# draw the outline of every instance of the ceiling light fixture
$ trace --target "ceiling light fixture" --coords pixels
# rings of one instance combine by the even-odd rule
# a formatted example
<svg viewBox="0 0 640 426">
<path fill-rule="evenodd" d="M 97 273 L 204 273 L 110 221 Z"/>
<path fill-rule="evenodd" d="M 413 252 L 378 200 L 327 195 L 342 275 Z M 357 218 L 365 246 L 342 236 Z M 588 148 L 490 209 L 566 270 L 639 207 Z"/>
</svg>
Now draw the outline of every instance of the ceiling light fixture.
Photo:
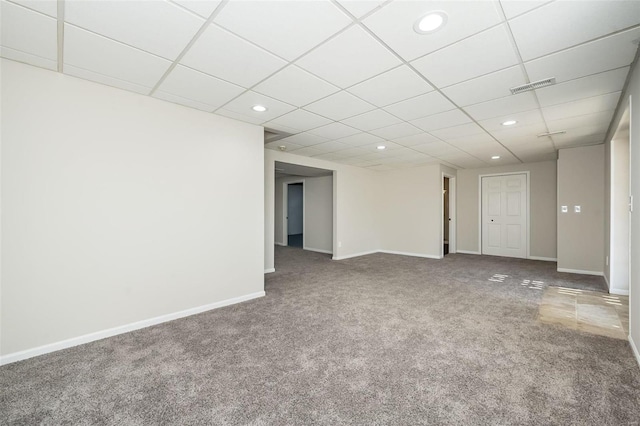
<svg viewBox="0 0 640 426">
<path fill-rule="evenodd" d="M 259 105 L 254 105 L 252 108 L 253 111 L 259 112 L 263 112 L 267 111 L 267 108 L 265 106 Z"/>
<path fill-rule="evenodd" d="M 500 123 L 504 126 L 510 126 L 515 124 L 518 122 L 515 120 L 508 120 L 506 121 L 502 123 Z"/>
<path fill-rule="evenodd" d="M 380 150 L 385 150 L 386 148 L 386 146 L 382 145 L 377 146 L 377 149 Z"/>
<path fill-rule="evenodd" d="M 491 157 L 492 160 L 496 160 L 500 159 L 500 156 L 499 155 L 495 155 Z"/>
<path fill-rule="evenodd" d="M 428 34 L 433 33 L 443 28 L 446 23 L 448 19 L 448 15 L 443 11 L 431 11 L 416 21 L 414 25 L 414 31 L 420 34 Z"/>
</svg>

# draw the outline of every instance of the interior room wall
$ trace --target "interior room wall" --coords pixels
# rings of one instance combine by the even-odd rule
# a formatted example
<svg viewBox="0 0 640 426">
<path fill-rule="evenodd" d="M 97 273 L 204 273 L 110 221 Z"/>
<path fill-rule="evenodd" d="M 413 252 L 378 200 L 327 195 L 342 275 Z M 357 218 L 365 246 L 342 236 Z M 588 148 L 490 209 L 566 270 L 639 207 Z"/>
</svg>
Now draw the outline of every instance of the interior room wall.
<svg viewBox="0 0 640 426">
<path fill-rule="evenodd" d="M 87 336 L 107 337 L 101 333 L 161 317 L 263 295 L 264 206 L 263 171 L 264 167 L 263 128 L 11 61 L 1 60 L 2 244 L 1 355 L 16 354 Z"/>
<path fill-rule="evenodd" d="M 605 193 L 608 197 L 607 208 L 605 208 L 605 223 L 614 225 L 605 227 L 605 245 L 607 249 L 604 254 L 609 258 L 608 266 L 605 260 L 605 273 L 610 292 L 618 294 L 628 294 L 629 286 L 629 186 L 629 145 L 628 134 L 624 133 L 607 144 L 610 149 L 609 166 L 611 177 L 614 183 L 613 188 L 605 185 Z M 613 237 L 613 245 L 611 245 L 611 237 Z"/>
<path fill-rule="evenodd" d="M 557 256 L 556 246 L 557 236 L 556 218 L 557 186 L 556 161 L 541 162 L 516 165 L 500 166 L 488 168 L 457 170 L 457 252 L 462 252 L 479 254 L 481 250 L 479 236 L 479 214 L 480 202 L 479 183 L 480 175 L 519 172 L 530 172 L 530 257 L 545 260 L 555 260 Z"/>
<path fill-rule="evenodd" d="M 558 170 L 558 271 L 598 274 L 604 275 L 604 256 L 605 194 L 604 190 L 605 176 L 604 172 L 605 158 L 604 144 L 592 146 L 563 149 L 559 149 Z M 568 207 L 568 213 L 560 212 L 563 205 Z M 580 206 L 580 214 L 574 211 L 575 206 Z"/>
</svg>

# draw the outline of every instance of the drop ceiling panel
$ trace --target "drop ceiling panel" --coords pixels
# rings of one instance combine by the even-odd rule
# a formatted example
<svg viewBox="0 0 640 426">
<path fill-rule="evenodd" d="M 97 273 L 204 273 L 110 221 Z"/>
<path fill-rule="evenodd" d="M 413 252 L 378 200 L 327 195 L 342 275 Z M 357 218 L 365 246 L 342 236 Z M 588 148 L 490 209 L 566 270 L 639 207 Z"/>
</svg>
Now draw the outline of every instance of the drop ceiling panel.
<svg viewBox="0 0 640 426">
<path fill-rule="evenodd" d="M 1 20 L 0 37 L 1 53 L 4 57 L 51 69 L 56 69 L 57 61 L 57 20 L 14 4 L 3 1 L 0 5 L 0 16 Z"/>
<path fill-rule="evenodd" d="M 260 119 L 262 123 L 272 120 L 295 109 L 295 107 L 277 100 L 255 92 L 248 91 L 233 100 L 224 106 L 224 109 Z M 266 106 L 267 110 L 263 112 L 256 112 L 251 108 L 256 105 Z"/>
<path fill-rule="evenodd" d="M 374 144 L 379 144 L 384 143 L 384 139 L 374 135 L 367 133 L 359 133 L 354 135 L 339 139 L 337 141 L 346 144 L 350 146 L 357 147 Z"/>
<path fill-rule="evenodd" d="M 387 44 L 405 59 L 410 60 L 428 54 L 478 32 L 488 28 L 500 22 L 500 17 L 496 8 L 496 3 L 487 1 L 460 2 L 450 1 L 396 1 L 387 5 L 364 20 L 364 24 L 380 37 Z M 448 22 L 440 30 L 430 34 L 420 34 L 414 31 L 413 26 L 416 21 L 432 11 L 444 11 L 448 16 Z"/>
<path fill-rule="evenodd" d="M 435 142 L 439 140 L 433 136 L 426 133 L 417 134 L 398 138 L 391 140 L 395 143 L 403 146 L 410 147 L 418 145 L 422 145 L 426 143 Z"/>
<path fill-rule="evenodd" d="M 196 16 L 171 3 L 163 1 L 66 1 L 65 6 L 65 21 L 74 25 L 157 55 L 173 60 L 178 56 L 204 23 L 204 19 Z"/>
<path fill-rule="evenodd" d="M 353 26 L 339 35 L 298 60 L 297 65 L 337 86 L 345 88 L 374 76 L 401 64 L 399 60 L 390 52 L 362 29 L 358 26 Z"/>
<path fill-rule="evenodd" d="M 519 124 L 517 125 L 489 131 L 497 140 L 506 145 L 516 145 L 524 143 L 528 143 L 531 141 L 536 141 L 539 139 L 537 135 L 548 132 L 545 122 L 538 122 L 538 123 L 527 125 Z"/>
<path fill-rule="evenodd" d="M 308 133 L 309 132 L 303 132 L 305 133 L 300 133 L 280 140 L 284 146 L 288 143 L 294 143 L 294 144 L 306 147 L 313 146 L 323 142 L 327 142 L 327 138 L 322 137 Z"/>
<path fill-rule="evenodd" d="M 208 18 L 215 10 L 221 2 L 221 0 L 171 0 L 175 3 L 188 9 L 204 18 Z"/>
<path fill-rule="evenodd" d="M 549 3 L 549 0 L 541 1 L 515 0 L 501 0 L 500 2 L 503 10 L 507 19 L 511 19 L 517 16 L 527 12 L 546 3 Z"/>
<path fill-rule="evenodd" d="M 557 148 L 562 148 L 578 146 L 583 146 L 603 143 L 606 135 L 602 131 L 600 126 L 588 126 L 590 127 L 579 128 L 561 135 L 554 135 L 552 138 Z"/>
<path fill-rule="evenodd" d="M 287 149 L 287 151 L 293 154 L 312 157 L 311 156 L 321 155 L 323 152 L 319 150 L 312 147 L 304 147 L 299 149 L 291 150 Z M 286 146 L 286 143 L 284 143 L 284 146 Z"/>
<path fill-rule="evenodd" d="M 374 106 L 344 91 L 342 91 L 310 104 L 306 106 L 305 109 L 323 116 L 337 121 L 363 113 L 374 109 Z"/>
<path fill-rule="evenodd" d="M 510 21 L 511 28 L 522 57 L 525 61 L 582 43 L 601 36 L 638 24 L 640 13 L 640 1 L 556 1 Z"/>
<path fill-rule="evenodd" d="M 372 130 L 371 133 L 385 139 L 397 139 L 402 137 L 415 135 L 423 132 L 414 126 L 408 123 L 401 123 L 378 129 Z"/>
<path fill-rule="evenodd" d="M 582 78 L 536 90 L 536 93 L 542 107 L 575 101 L 580 99 L 621 91 L 624 85 L 629 70 L 629 66 L 618 69 Z"/>
<path fill-rule="evenodd" d="M 65 64 L 103 75 L 112 78 L 151 88 L 158 82 L 171 63 L 166 60 L 142 51 L 70 25 L 65 23 Z"/>
<path fill-rule="evenodd" d="M 308 132 L 308 133 L 328 139 L 338 139 L 353 135 L 361 132 L 354 128 L 344 125 L 344 124 L 335 122 L 312 130 Z"/>
<path fill-rule="evenodd" d="M 212 106 L 195 101 L 168 93 L 160 91 L 155 91 L 153 97 L 177 104 L 200 110 L 207 112 L 212 112 L 213 108 Z"/>
<path fill-rule="evenodd" d="M 81 68 L 76 67 L 66 63 L 64 66 L 64 73 L 71 76 L 118 88 L 145 95 L 149 94 L 151 90 L 150 87 L 137 84 L 131 82 L 108 76 Z M 189 102 L 182 101 L 176 103 L 185 105 Z"/>
<path fill-rule="evenodd" d="M 305 131 L 331 123 L 331 120 L 301 109 L 298 109 L 281 116 L 270 122 L 265 124 L 266 128 L 274 125 L 280 125 L 289 127 L 298 131 Z"/>
<path fill-rule="evenodd" d="M 241 87 L 218 79 L 203 73 L 178 65 L 171 72 L 157 90 L 170 94 L 198 102 L 210 106 L 209 111 L 212 111 L 225 104 L 246 90 Z"/>
<path fill-rule="evenodd" d="M 254 91 L 270 96 L 299 107 L 306 105 L 341 90 L 340 89 L 311 74 L 296 66 L 292 65 L 285 68 L 255 87 Z"/>
<path fill-rule="evenodd" d="M 615 109 L 622 92 L 614 92 L 608 94 L 582 99 L 567 103 L 542 108 L 542 112 L 546 120 L 552 121 L 597 112 Z"/>
<path fill-rule="evenodd" d="M 303 1 L 282 0 L 280 1 L 232 1 L 227 3 L 215 19 L 215 22 L 236 34 L 262 47 L 287 60 L 293 60 L 353 22 L 347 16 L 328 0 Z"/>
<path fill-rule="evenodd" d="M 520 65 L 518 65 L 502 70 L 498 71 L 454 85 L 442 89 L 443 93 L 460 106 L 465 106 L 500 98 L 511 95 L 510 88 L 518 86 L 528 82 Z"/>
<path fill-rule="evenodd" d="M 281 150 L 280 147 L 283 146 L 281 139 L 280 141 L 276 141 L 268 143 L 264 145 L 265 148 L 274 150 L 279 151 Z M 286 145 L 286 149 L 287 151 L 294 150 L 298 149 L 302 147 L 292 143 L 290 143 Z"/>
<path fill-rule="evenodd" d="M 615 110 L 609 110 L 590 114 L 566 118 L 560 120 L 546 121 L 550 132 L 565 130 L 569 133 L 573 129 L 591 127 L 596 127 L 602 130 L 598 133 L 606 132 L 613 116 Z"/>
<path fill-rule="evenodd" d="M 634 41 L 640 39 L 640 28 L 634 30 L 630 30 L 576 47 L 529 62 L 525 64 L 528 74 L 532 81 L 540 80 L 545 78 L 554 77 L 558 83 L 601 72 L 630 65 L 635 56 L 638 46 Z"/>
<path fill-rule="evenodd" d="M 234 111 L 224 110 L 226 109 L 222 108 L 215 111 L 215 114 L 223 116 L 245 122 L 253 124 L 261 124 L 263 121 L 263 119 L 259 117 L 253 117 L 246 115 L 238 113 Z"/>
<path fill-rule="evenodd" d="M 431 156 L 438 157 L 438 158 L 443 155 L 458 154 L 462 152 L 451 145 L 441 141 L 437 141 L 429 143 L 420 145 L 412 146 L 411 149 L 424 153 Z"/>
<path fill-rule="evenodd" d="M 505 25 L 500 25 L 419 59 L 412 62 L 413 66 L 431 82 L 439 87 L 444 87 L 512 66 L 519 62 L 511 43 Z M 466 6 L 469 2 L 460 2 Z"/>
<path fill-rule="evenodd" d="M 339 151 L 346 149 L 351 148 L 350 146 L 336 141 L 329 141 L 327 142 L 323 142 L 319 144 L 313 146 L 313 148 L 321 151 L 326 153 Z"/>
<path fill-rule="evenodd" d="M 499 117 L 514 113 L 532 110 L 538 108 L 535 96 L 530 92 L 526 92 L 517 95 L 513 95 L 498 99 L 465 107 L 464 108 L 475 120 L 483 120 L 491 118 Z"/>
<path fill-rule="evenodd" d="M 181 60 L 182 64 L 238 85 L 248 88 L 269 76 L 284 66 L 286 62 L 218 27 L 210 25 L 198 39 Z"/>
<path fill-rule="evenodd" d="M 454 109 L 455 105 L 439 93 L 435 91 L 422 95 L 385 107 L 384 110 L 400 118 L 408 121 Z"/>
<path fill-rule="evenodd" d="M 377 8 L 386 1 L 384 0 L 337 0 L 346 10 L 357 18 L 360 18 L 370 12 Z"/>
<path fill-rule="evenodd" d="M 467 114 L 458 109 L 452 110 L 432 115 L 411 121 L 411 124 L 425 131 L 431 131 L 463 124 L 468 123 L 472 121 Z"/>
<path fill-rule="evenodd" d="M 433 87 L 411 69 L 403 64 L 403 66 L 393 69 L 350 88 L 349 91 L 359 97 L 379 107 L 381 107 L 423 94 L 432 91 Z"/>
<path fill-rule="evenodd" d="M 461 125 L 437 130 L 430 132 L 433 135 L 437 137 L 446 141 L 448 139 L 453 139 L 485 133 L 485 131 L 475 123 L 469 123 Z"/>
<path fill-rule="evenodd" d="M 514 113 L 493 118 L 479 121 L 479 124 L 488 131 L 498 131 L 511 128 L 525 126 L 534 124 L 543 123 L 544 121 L 543 117 L 539 109 L 536 109 L 518 113 Z M 501 124 L 509 120 L 514 120 L 518 123 L 510 126 L 505 126 Z"/>
<path fill-rule="evenodd" d="M 341 121 L 348 125 L 364 131 L 368 131 L 383 127 L 386 127 L 393 124 L 397 124 L 402 122 L 401 120 L 388 113 L 381 109 L 377 109 L 372 111 L 343 120 Z"/>
<path fill-rule="evenodd" d="M 11 2 L 50 16 L 57 19 L 57 0 L 11 0 Z"/>
</svg>

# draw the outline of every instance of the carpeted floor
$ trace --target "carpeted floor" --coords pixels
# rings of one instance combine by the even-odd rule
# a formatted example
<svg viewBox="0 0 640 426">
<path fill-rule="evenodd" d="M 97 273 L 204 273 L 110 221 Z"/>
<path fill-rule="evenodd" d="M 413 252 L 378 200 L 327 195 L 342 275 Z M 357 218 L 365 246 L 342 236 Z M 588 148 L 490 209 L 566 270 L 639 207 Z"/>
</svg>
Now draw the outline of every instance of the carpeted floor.
<svg viewBox="0 0 640 426">
<path fill-rule="evenodd" d="M 630 425 L 640 423 L 640 370 L 626 341 L 596 336 L 535 321 L 544 285 L 598 287 L 597 281 L 556 273 L 551 263 L 451 254 L 441 261 L 378 254 L 336 262 L 325 255 L 287 247 L 276 247 L 276 272 L 266 276 L 267 297 L 5 366 L 0 369 L 0 424 L 237 424 L 270 425 L 350 424 L 371 425 L 446 424 Z"/>
</svg>

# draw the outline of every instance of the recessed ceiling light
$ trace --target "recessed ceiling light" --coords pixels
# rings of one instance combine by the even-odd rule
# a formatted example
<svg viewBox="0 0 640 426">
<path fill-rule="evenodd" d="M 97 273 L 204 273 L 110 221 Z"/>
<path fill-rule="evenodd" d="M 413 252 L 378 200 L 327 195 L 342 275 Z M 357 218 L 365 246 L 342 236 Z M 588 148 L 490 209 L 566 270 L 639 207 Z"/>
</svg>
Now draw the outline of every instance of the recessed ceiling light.
<svg viewBox="0 0 640 426">
<path fill-rule="evenodd" d="M 518 122 L 515 120 L 508 120 L 506 121 L 502 123 L 500 123 L 504 126 L 510 126 L 515 124 Z"/>
<path fill-rule="evenodd" d="M 259 105 L 254 105 L 252 108 L 253 111 L 259 112 L 263 112 L 267 111 L 267 108 L 265 106 Z"/>
<path fill-rule="evenodd" d="M 377 147 L 378 150 L 382 150 L 386 149 L 386 146 L 382 145 L 378 146 Z"/>
<path fill-rule="evenodd" d="M 437 31 L 443 27 L 446 23 L 448 18 L 447 14 L 443 11 L 431 11 L 416 21 L 414 25 L 414 29 L 417 33 L 422 34 L 429 34 Z"/>
<path fill-rule="evenodd" d="M 501 158 L 500 157 L 499 155 L 495 155 L 491 157 L 492 160 L 496 160 Z"/>
</svg>

